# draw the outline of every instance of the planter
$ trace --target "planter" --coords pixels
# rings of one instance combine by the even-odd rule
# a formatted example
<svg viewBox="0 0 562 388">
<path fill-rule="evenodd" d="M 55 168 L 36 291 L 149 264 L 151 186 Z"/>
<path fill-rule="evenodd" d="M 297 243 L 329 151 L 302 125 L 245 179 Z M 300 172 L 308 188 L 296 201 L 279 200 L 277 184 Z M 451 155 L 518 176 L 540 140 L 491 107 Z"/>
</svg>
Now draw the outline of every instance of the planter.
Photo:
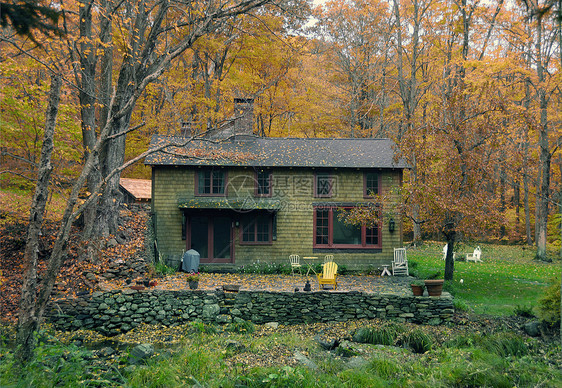
<svg viewBox="0 0 562 388">
<path fill-rule="evenodd" d="M 188 284 L 189 284 L 189 288 L 193 290 L 198 288 L 198 286 L 199 282 L 197 281 L 189 281 Z"/>
<path fill-rule="evenodd" d="M 432 279 L 428 280 L 425 280 L 425 285 L 428 291 L 428 295 L 431 296 L 441 296 L 443 287 L 444 281 L 443 279 Z"/>
<path fill-rule="evenodd" d="M 411 285 L 411 288 L 414 296 L 423 296 L 424 286 L 416 285 Z"/>
</svg>

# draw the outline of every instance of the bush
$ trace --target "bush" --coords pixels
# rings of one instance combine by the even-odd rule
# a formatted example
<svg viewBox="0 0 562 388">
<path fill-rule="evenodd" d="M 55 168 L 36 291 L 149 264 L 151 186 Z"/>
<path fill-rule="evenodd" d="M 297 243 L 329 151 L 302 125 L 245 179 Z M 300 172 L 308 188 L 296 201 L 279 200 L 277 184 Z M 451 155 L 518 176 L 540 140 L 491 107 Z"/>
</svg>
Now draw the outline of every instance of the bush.
<svg viewBox="0 0 562 388">
<path fill-rule="evenodd" d="M 560 319 L 561 309 L 560 305 L 561 295 L 561 284 L 559 279 L 553 279 L 553 284 L 550 285 L 545 292 L 545 294 L 539 299 L 538 312 L 538 316 L 544 321 L 554 326 L 560 325 Z"/>
<path fill-rule="evenodd" d="M 409 346 L 416 353 L 420 354 L 424 353 L 428 351 L 432 348 L 433 342 L 432 338 L 426 333 L 419 329 L 415 329 L 410 332 L 405 336 L 403 340 L 405 345 Z"/>
<path fill-rule="evenodd" d="M 480 346 L 482 348 L 490 353 L 496 354 L 502 357 L 513 356 L 522 356 L 528 354 L 528 349 L 522 337 L 511 333 L 496 333 L 496 334 L 481 337 Z"/>
<path fill-rule="evenodd" d="M 526 318 L 531 318 L 535 317 L 535 316 L 532 310 L 532 306 L 523 306 L 517 305 L 514 309 L 514 315 Z"/>
<path fill-rule="evenodd" d="M 177 270 L 167 265 L 163 262 L 158 262 L 154 264 L 153 265 L 152 271 L 157 275 L 164 276 L 174 274 Z"/>
<path fill-rule="evenodd" d="M 377 375 L 383 378 L 388 379 L 393 378 L 398 375 L 401 371 L 399 364 L 393 360 L 380 357 L 374 357 L 369 363 L 368 369 Z"/>
<path fill-rule="evenodd" d="M 470 308 L 466 302 L 460 299 L 456 298 L 455 298 L 453 302 L 454 308 L 457 311 L 467 312 L 471 309 Z"/>
<path fill-rule="evenodd" d="M 401 326 L 396 324 L 392 324 L 385 325 L 378 327 L 373 327 L 361 328 L 356 331 L 353 336 L 353 340 L 357 342 L 364 343 L 368 343 L 376 345 L 394 345 L 398 337 L 405 329 Z"/>
<path fill-rule="evenodd" d="M 496 355 L 501 357 L 516 356 L 522 356 L 528 354 L 529 350 L 522 337 L 512 333 L 501 332 L 490 335 L 471 334 L 459 336 L 445 343 L 444 345 L 449 348 L 478 348 L 483 350 L 488 354 Z"/>
<path fill-rule="evenodd" d="M 239 267 L 237 271 L 244 274 L 290 274 L 291 270 L 290 265 L 286 263 L 274 263 L 262 262 L 258 261 L 248 265 Z"/>
<path fill-rule="evenodd" d="M 234 322 L 229 324 L 225 327 L 225 331 L 236 333 L 246 333 L 250 334 L 255 332 L 255 325 L 251 322 L 247 321 L 244 321 L 240 322 Z"/>
<path fill-rule="evenodd" d="M 213 325 L 208 325 L 200 321 L 193 321 L 188 324 L 188 333 L 198 333 L 211 334 L 215 334 L 218 332 L 217 328 Z"/>
</svg>

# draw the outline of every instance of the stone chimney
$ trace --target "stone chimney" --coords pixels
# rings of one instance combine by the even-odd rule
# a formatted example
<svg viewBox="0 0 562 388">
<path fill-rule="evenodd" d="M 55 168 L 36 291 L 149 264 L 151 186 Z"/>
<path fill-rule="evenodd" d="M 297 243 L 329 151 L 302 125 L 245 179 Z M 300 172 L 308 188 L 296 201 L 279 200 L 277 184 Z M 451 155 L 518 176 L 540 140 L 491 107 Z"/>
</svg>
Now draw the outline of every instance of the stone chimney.
<svg viewBox="0 0 562 388">
<path fill-rule="evenodd" d="M 186 122 L 182 122 L 181 125 L 181 136 L 184 137 L 191 137 L 195 135 L 194 127 L 192 123 L 193 122 L 188 121 Z"/>
<path fill-rule="evenodd" d="M 253 135 L 253 120 L 254 98 L 234 98 L 234 114 L 235 118 L 234 125 L 234 134 L 244 134 Z"/>
</svg>

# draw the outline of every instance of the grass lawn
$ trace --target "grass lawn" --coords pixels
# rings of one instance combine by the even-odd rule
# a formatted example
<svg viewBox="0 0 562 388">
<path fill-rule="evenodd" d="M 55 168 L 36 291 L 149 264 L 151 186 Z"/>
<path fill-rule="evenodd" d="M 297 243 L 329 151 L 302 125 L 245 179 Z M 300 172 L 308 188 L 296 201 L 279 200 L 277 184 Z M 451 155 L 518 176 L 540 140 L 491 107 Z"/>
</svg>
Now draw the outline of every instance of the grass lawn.
<svg viewBox="0 0 562 388">
<path fill-rule="evenodd" d="M 457 305 L 465 304 L 468 308 L 476 313 L 482 313 L 496 315 L 511 315 L 517 306 L 530 308 L 534 306 L 554 277 L 560 281 L 561 266 L 559 258 L 550 263 L 544 263 L 533 260 L 535 249 L 519 246 L 508 246 L 480 244 L 483 252 L 482 257 L 483 263 L 456 261 L 453 282 L 446 285 L 447 289 L 455 295 Z M 412 248 L 408 250 L 408 257 L 413 274 L 421 278 L 434 277 L 438 272 L 441 279 L 444 272 L 444 261 L 441 259 L 443 244 L 430 243 L 419 248 Z M 473 246 L 460 245 L 456 250 L 457 256 L 463 257 L 468 252 L 472 252 Z"/>
</svg>

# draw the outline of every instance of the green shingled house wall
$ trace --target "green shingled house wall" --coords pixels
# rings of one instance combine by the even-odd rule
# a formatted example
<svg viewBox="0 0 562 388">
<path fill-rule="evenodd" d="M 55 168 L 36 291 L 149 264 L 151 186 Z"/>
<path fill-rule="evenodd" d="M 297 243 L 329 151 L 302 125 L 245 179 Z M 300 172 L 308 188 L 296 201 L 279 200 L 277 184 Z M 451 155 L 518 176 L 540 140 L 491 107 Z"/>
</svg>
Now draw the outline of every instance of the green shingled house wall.
<svg viewBox="0 0 562 388">
<path fill-rule="evenodd" d="M 224 210 L 233 217 L 234 237 L 234 256 L 233 263 L 218 265 L 238 267 L 256 262 L 288 262 L 289 254 L 323 257 L 326 253 L 334 254 L 334 261 L 351 269 L 379 268 L 384 264 L 390 264 L 393 256 L 393 248 L 402 246 L 402 228 L 400 216 L 395 217 L 396 226 L 395 231 L 391 233 L 386 222 L 382 227 L 382 249 L 368 251 L 364 250 L 354 252 L 353 250 L 337 251 L 313 250 L 313 204 L 326 203 L 363 203 L 367 201 L 363 195 L 363 178 L 364 170 L 339 168 L 330 170 L 335 179 L 334 195 L 329 198 L 314 198 L 313 187 L 315 170 L 310 168 L 281 168 L 271 169 L 273 180 L 273 192 L 272 201 L 276 201 L 281 205 L 276 213 L 276 238 L 271 245 L 244 245 L 240 243 L 240 227 L 235 224 L 239 213 Z M 195 203 L 202 198 L 195 195 L 195 177 L 199 167 L 185 166 L 152 166 L 152 209 L 158 249 L 163 258 L 169 263 L 176 265 L 186 248 L 186 241 L 182 234 L 182 211 L 179 206 L 183 203 Z M 243 197 L 254 198 L 253 168 L 235 167 L 222 167 L 227 173 L 227 193 L 224 200 L 231 203 Z M 402 169 L 380 169 L 382 195 L 393 197 L 392 188 L 401 184 Z"/>
</svg>

